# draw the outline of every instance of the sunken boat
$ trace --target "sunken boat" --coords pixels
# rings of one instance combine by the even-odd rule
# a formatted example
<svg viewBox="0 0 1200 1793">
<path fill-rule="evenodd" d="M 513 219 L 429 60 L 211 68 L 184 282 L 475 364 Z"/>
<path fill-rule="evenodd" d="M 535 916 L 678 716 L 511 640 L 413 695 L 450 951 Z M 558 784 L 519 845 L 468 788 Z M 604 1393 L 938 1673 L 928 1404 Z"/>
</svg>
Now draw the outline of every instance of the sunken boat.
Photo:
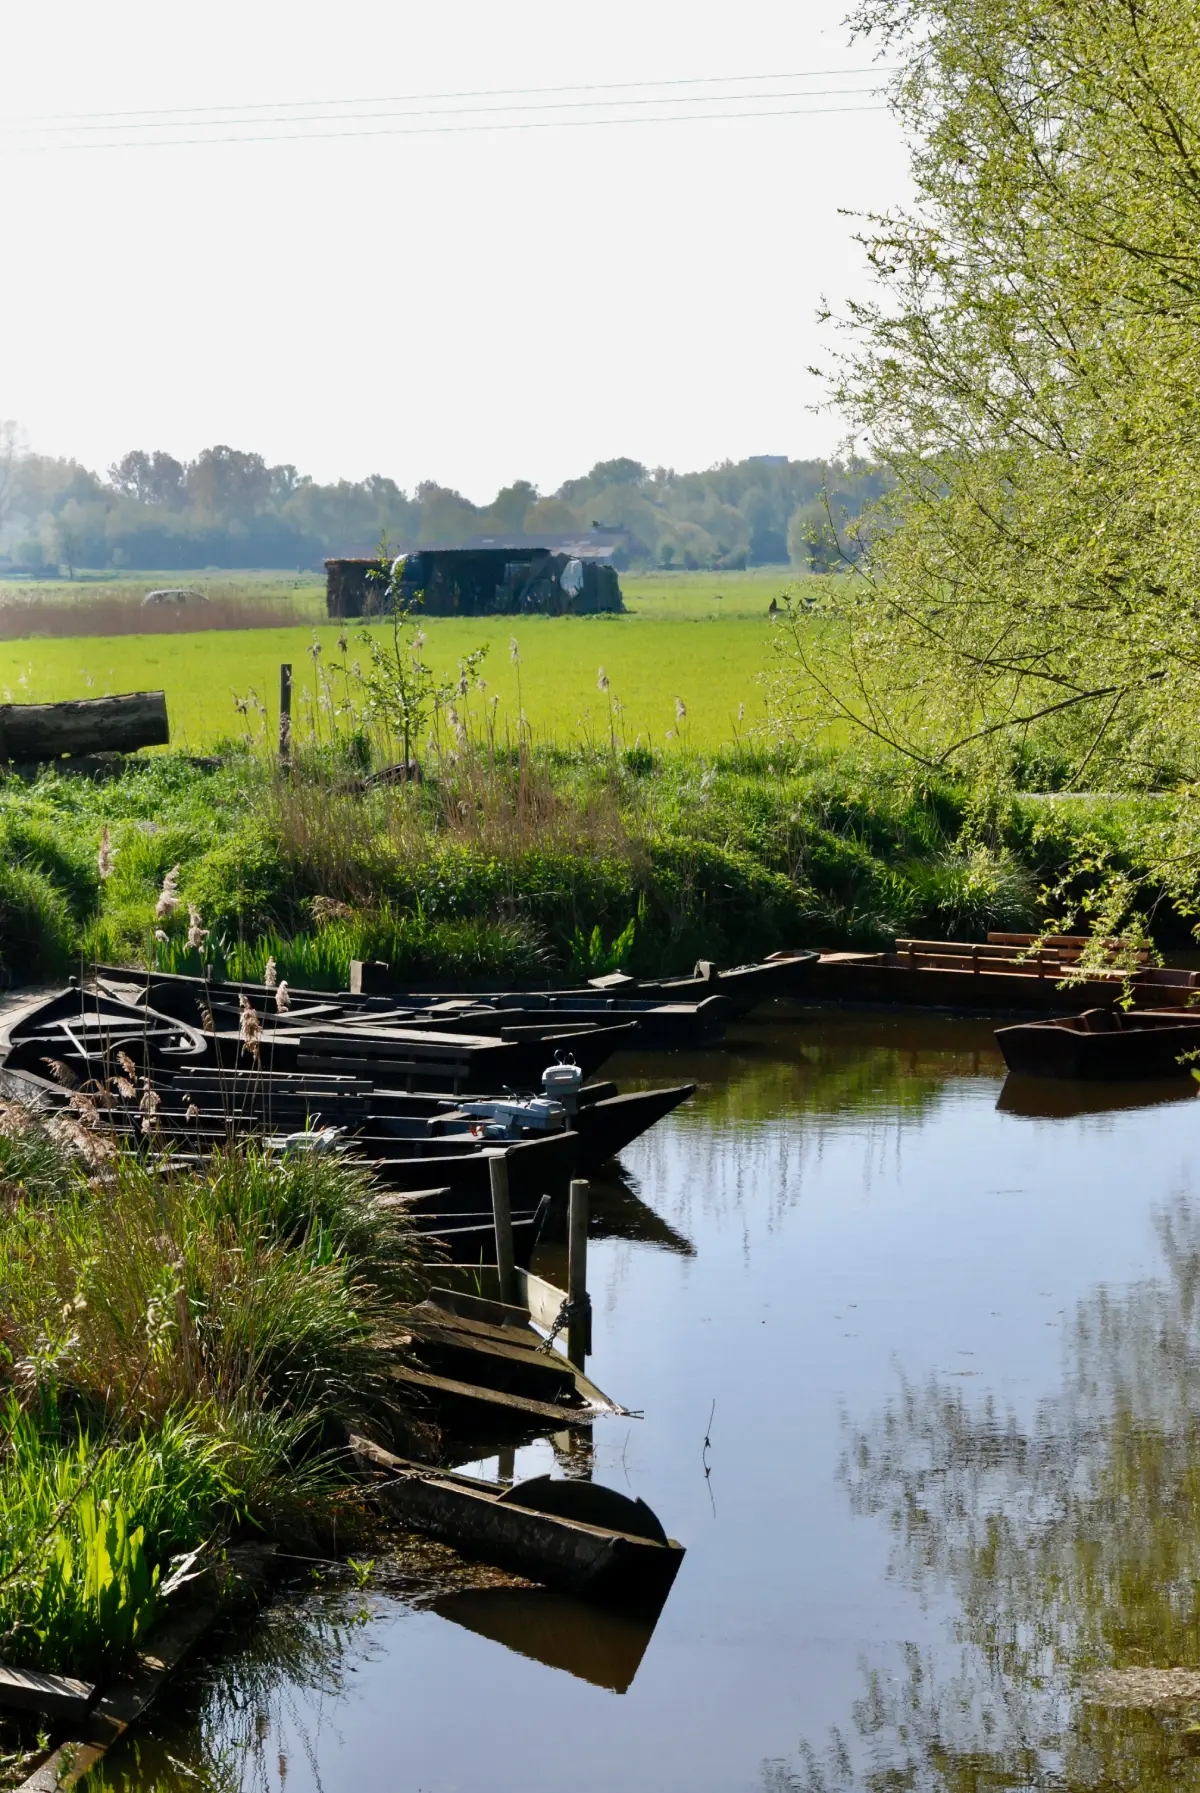
<svg viewBox="0 0 1200 1793">
<path fill-rule="evenodd" d="M 350 1445 L 362 1472 L 371 1475 L 374 1500 L 405 1525 L 438 1538 L 462 1552 L 583 1599 L 634 1610 L 658 1610 L 669 1592 L 686 1551 L 669 1536 L 646 1503 L 594 1483 L 538 1476 L 509 1486 L 447 1470 L 437 1470 L 397 1457 L 362 1438 L 353 1437 Z"/>
<path fill-rule="evenodd" d="M 1186 1081 L 1200 1053 L 1200 1011 L 1191 1014 L 1177 1009 L 1159 1011 L 1094 1008 L 1075 1016 L 1012 1024 L 995 1030 L 997 1042 L 1010 1072 L 1027 1077 L 1111 1082 L 1176 1077 Z"/>
</svg>

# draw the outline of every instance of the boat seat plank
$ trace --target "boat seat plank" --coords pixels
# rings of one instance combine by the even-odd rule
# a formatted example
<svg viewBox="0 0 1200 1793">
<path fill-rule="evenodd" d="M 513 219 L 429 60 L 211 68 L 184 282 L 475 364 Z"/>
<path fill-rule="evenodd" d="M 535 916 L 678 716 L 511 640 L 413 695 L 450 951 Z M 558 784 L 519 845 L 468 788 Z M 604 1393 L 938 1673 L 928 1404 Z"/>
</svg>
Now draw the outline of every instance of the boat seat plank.
<svg viewBox="0 0 1200 1793">
<path fill-rule="evenodd" d="M 434 1396 L 477 1403 L 509 1413 L 569 1427 L 590 1426 L 596 1417 L 596 1409 L 591 1406 L 575 1406 L 547 1402 L 476 1385 L 414 1369 L 406 1365 L 392 1364 L 387 1372 L 392 1380 Z"/>
</svg>

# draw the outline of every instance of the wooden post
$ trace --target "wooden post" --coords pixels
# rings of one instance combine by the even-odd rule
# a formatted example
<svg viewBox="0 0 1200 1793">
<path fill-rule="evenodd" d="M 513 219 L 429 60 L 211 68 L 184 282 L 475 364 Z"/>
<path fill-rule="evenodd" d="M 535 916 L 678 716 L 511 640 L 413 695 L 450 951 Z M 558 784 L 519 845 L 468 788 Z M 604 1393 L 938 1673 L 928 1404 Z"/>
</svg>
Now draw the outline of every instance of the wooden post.
<svg viewBox="0 0 1200 1793">
<path fill-rule="evenodd" d="M 506 1151 L 500 1150 L 489 1154 L 490 1160 L 489 1170 L 495 1234 L 500 1300 L 507 1304 L 515 1304 L 515 1266 Z"/>
<path fill-rule="evenodd" d="M 286 764 L 291 760 L 291 723 L 292 669 L 291 663 L 281 663 L 280 668 L 280 694 L 279 739 L 278 751 L 280 760 Z"/>
<path fill-rule="evenodd" d="M 572 1180 L 570 1184 L 568 1223 L 568 1297 L 575 1317 L 568 1322 L 567 1355 L 571 1362 L 580 1368 L 591 1349 L 591 1324 L 590 1301 L 587 1290 L 588 1183 L 583 1180 Z"/>
</svg>

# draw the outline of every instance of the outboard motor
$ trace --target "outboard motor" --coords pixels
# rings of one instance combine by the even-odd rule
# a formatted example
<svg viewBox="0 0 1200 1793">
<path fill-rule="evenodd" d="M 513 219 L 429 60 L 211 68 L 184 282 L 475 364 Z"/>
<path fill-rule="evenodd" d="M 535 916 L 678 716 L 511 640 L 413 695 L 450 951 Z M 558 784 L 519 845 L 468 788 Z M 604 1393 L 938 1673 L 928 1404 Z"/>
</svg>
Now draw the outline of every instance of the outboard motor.
<svg viewBox="0 0 1200 1793">
<path fill-rule="evenodd" d="M 583 1079 L 583 1073 L 577 1064 L 560 1054 L 554 1063 L 542 1073 L 542 1090 L 544 1095 L 562 1104 L 569 1118 L 574 1117 L 578 1110 L 578 1097 Z"/>
<path fill-rule="evenodd" d="M 481 1100 L 461 1102 L 454 1118 L 463 1117 L 469 1124 L 475 1136 L 490 1139 L 520 1139 L 529 1135 L 566 1131 L 567 1115 L 564 1105 L 544 1095 L 523 1100 Z"/>
</svg>

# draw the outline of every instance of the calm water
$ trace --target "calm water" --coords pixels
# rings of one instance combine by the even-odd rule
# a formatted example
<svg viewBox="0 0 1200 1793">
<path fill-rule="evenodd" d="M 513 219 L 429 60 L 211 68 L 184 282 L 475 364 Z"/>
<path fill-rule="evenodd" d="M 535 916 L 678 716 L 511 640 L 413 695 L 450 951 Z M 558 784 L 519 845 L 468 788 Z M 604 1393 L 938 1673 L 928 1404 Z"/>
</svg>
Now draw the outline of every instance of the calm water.
<svg viewBox="0 0 1200 1793">
<path fill-rule="evenodd" d="M 645 1418 L 595 1426 L 593 1474 L 647 1499 L 689 1553 L 653 1636 L 517 1590 L 453 1596 L 432 1610 L 385 1594 L 288 1599 L 183 1683 L 105 1779 L 132 1787 L 468 1793 L 549 1788 L 706 1793 L 792 1790 L 1200 1786 L 1200 1703 L 1151 1712 L 1090 1703 L 1085 1679 L 1099 1667 L 1200 1665 L 1200 1193 L 1196 1173 L 1200 1117 L 1184 1085 L 1074 1103 L 1075 1092 L 1006 1090 L 988 1026 L 949 1018 L 822 1014 L 742 1028 L 726 1053 L 619 1064 L 617 1075 L 702 1082 L 697 1098 L 624 1156 L 624 1183 L 597 1192 L 589 1277 L 595 1308 L 593 1378 Z M 517 1472 L 579 1470 L 541 1442 L 518 1452 Z"/>
</svg>

